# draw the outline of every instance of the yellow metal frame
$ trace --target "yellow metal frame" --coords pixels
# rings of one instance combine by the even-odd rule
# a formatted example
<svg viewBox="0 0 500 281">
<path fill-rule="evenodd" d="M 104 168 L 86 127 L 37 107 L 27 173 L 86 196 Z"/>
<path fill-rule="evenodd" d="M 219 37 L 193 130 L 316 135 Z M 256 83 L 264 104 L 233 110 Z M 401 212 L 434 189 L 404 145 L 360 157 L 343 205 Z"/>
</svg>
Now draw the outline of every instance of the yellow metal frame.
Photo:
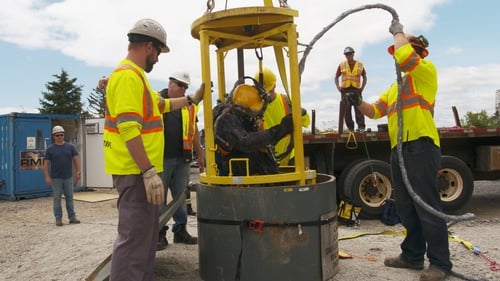
<svg viewBox="0 0 500 281">
<path fill-rule="evenodd" d="M 315 183 L 317 171 L 305 169 L 300 100 L 300 88 L 298 62 L 297 33 L 293 19 L 298 16 L 298 11 L 287 8 L 278 8 L 272 7 L 271 1 L 264 1 L 266 7 L 250 7 L 231 9 L 206 14 L 193 22 L 191 29 L 192 36 L 200 41 L 202 72 L 202 80 L 207 86 L 211 83 L 210 62 L 209 46 L 213 44 L 216 48 L 218 98 L 224 101 L 226 90 L 225 68 L 224 59 L 229 51 L 240 49 L 249 49 L 273 47 L 280 73 L 285 89 L 291 93 L 293 122 L 294 129 L 293 136 L 295 155 L 295 162 L 294 171 L 287 171 L 279 174 L 250 176 L 218 176 L 215 161 L 216 146 L 214 141 L 213 106 L 210 87 L 206 87 L 203 101 L 204 111 L 204 122 L 207 168 L 205 173 L 200 174 L 200 182 L 207 184 L 226 185 L 249 185 L 253 184 L 292 183 L 300 185 Z M 290 72 L 290 88 L 287 82 L 283 56 L 283 48 L 288 48 L 288 60 Z"/>
</svg>

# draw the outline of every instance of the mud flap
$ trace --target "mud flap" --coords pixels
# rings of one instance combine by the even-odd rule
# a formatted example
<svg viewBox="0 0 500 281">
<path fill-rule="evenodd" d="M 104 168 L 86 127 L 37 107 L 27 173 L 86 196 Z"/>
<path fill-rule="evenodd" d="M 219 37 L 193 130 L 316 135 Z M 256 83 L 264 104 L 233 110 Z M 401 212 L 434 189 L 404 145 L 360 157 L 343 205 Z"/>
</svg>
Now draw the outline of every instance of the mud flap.
<svg viewBox="0 0 500 281">
<path fill-rule="evenodd" d="M 330 221 L 330 223 L 321 225 L 321 229 L 320 233 L 321 237 L 321 249 L 322 271 L 322 281 L 328 281 L 333 280 L 334 275 L 338 272 L 339 268 L 338 263 L 338 237 L 337 220 L 333 219 L 337 214 L 336 210 L 332 210 L 331 212 L 326 213 L 321 216 L 321 221 Z"/>
</svg>

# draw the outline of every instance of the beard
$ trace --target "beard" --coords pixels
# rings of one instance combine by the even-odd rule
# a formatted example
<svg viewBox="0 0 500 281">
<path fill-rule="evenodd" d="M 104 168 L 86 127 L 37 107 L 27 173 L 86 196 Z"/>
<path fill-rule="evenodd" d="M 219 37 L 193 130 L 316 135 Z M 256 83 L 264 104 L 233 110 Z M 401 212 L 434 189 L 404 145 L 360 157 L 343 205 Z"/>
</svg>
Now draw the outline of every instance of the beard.
<svg viewBox="0 0 500 281">
<path fill-rule="evenodd" d="M 153 58 L 153 56 L 152 55 L 148 55 L 146 58 L 146 64 L 145 69 L 144 69 L 146 73 L 150 73 L 152 71 L 153 67 L 156 62 Z"/>
</svg>

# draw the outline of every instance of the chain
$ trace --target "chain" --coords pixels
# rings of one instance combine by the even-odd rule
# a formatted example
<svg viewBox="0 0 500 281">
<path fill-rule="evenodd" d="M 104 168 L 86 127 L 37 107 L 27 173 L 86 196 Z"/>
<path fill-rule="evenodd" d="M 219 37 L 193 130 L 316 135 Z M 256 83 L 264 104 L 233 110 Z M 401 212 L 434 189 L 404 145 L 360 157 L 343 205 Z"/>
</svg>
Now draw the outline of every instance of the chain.
<svg viewBox="0 0 500 281">
<path fill-rule="evenodd" d="M 206 13 L 211 13 L 213 9 L 215 6 L 215 0 L 207 0 L 207 8 Z"/>
<path fill-rule="evenodd" d="M 287 8 L 289 7 L 287 3 L 287 0 L 279 0 L 280 7 Z"/>
</svg>

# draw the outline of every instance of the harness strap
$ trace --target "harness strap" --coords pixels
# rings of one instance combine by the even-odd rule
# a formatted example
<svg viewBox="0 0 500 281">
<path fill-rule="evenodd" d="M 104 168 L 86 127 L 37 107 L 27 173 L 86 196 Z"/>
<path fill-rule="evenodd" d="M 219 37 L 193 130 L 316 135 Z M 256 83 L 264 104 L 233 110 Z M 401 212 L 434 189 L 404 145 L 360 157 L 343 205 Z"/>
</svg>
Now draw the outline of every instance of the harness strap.
<svg viewBox="0 0 500 281">
<path fill-rule="evenodd" d="M 212 219 L 199 217 L 197 218 L 198 222 L 209 224 L 226 225 L 236 225 L 247 226 L 251 230 L 255 232 L 262 232 L 264 227 L 285 227 L 308 226 L 312 226 L 323 225 L 328 224 L 335 221 L 336 217 L 334 216 L 325 220 L 321 220 L 298 222 L 284 222 L 276 223 L 266 222 L 262 220 L 257 219 L 251 220 L 226 220 Z"/>
</svg>

